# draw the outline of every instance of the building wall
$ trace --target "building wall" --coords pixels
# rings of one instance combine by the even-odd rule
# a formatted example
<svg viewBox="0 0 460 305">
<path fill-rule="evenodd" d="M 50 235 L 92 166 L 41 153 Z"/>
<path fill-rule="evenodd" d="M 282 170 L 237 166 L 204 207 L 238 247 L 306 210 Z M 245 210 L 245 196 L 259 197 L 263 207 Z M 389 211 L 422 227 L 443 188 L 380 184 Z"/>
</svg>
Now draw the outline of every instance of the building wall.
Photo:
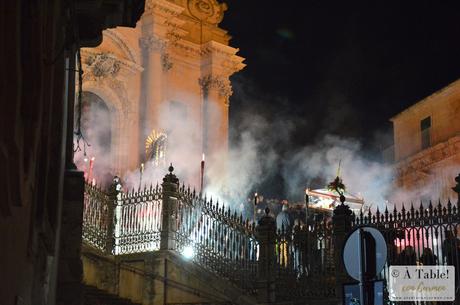
<svg viewBox="0 0 460 305">
<path fill-rule="evenodd" d="M 410 107 L 391 119 L 394 126 L 394 141 L 396 169 L 398 174 L 397 184 L 404 189 L 415 191 L 414 196 L 422 197 L 420 199 L 439 199 L 446 200 L 454 197 L 454 193 L 449 189 L 455 184 L 453 179 L 460 171 L 460 119 L 460 79 Z M 431 117 L 431 127 L 429 132 L 430 146 L 422 148 L 422 134 L 421 121 L 427 117 Z"/>
<path fill-rule="evenodd" d="M 207 166 L 223 166 L 228 146 L 228 116 L 229 98 L 232 92 L 229 77 L 244 67 L 243 58 L 236 55 L 238 50 L 228 45 L 230 37 L 219 25 L 227 6 L 214 0 L 199 1 L 195 0 L 147 0 L 144 14 L 134 29 L 121 27 L 104 31 L 102 44 L 96 48 L 85 49 L 83 53 L 84 71 L 83 90 L 94 92 L 103 98 L 111 107 L 116 118 L 113 129 L 115 147 L 108 159 L 107 169 L 116 174 L 122 175 L 146 162 L 145 145 L 147 138 L 153 129 L 168 134 L 168 145 L 166 163 L 172 162 L 182 177 L 188 177 L 188 183 L 196 184 L 202 153 L 206 154 Z M 179 106 L 186 115 L 175 117 L 173 108 Z M 197 163 L 195 169 L 190 169 L 190 162 Z M 94 63 L 95 56 L 101 59 L 99 63 Z"/>
<path fill-rule="evenodd" d="M 171 251 L 156 251 L 151 253 L 131 254 L 118 257 L 108 256 L 104 257 L 88 248 L 83 247 L 82 257 L 84 272 L 83 283 L 97 288 L 112 294 L 139 304 L 151 304 L 155 305 L 168 304 L 235 304 L 248 305 L 257 304 L 255 297 L 248 294 L 226 279 L 207 270 Z"/>
<path fill-rule="evenodd" d="M 33 0 L 29 1 L 0 1 L 0 66 L 1 100 L 0 123 L 0 191 L 2 195 L 0 208 L 0 305 L 56 305 L 56 295 L 63 294 L 56 287 L 64 280 L 58 273 L 70 265 L 63 263 L 69 250 L 60 248 L 68 240 L 80 239 L 78 226 L 62 233 L 68 219 L 62 216 L 68 210 L 64 203 L 66 179 L 64 173 L 72 170 L 72 140 L 66 136 L 74 134 L 71 122 L 73 113 L 72 104 L 74 82 L 71 71 L 76 49 L 82 46 L 94 46 L 101 42 L 101 29 L 118 25 L 130 26 L 137 21 L 144 8 L 144 1 L 66 1 L 58 0 L 42 1 Z M 70 273 L 78 274 L 78 252 L 76 252 L 77 261 Z M 73 214 L 77 218 L 81 218 L 81 214 Z M 90 24 L 91 28 L 82 26 Z"/>
<path fill-rule="evenodd" d="M 421 129 L 420 124 L 421 120 L 427 117 L 431 116 L 431 146 L 444 142 L 456 135 L 460 135 L 460 122 L 458 118 L 460 115 L 460 81 L 456 81 L 447 87 L 417 103 L 410 107 L 391 119 L 394 126 L 395 160 L 399 161 L 411 156 L 423 150 L 421 146 Z"/>
</svg>

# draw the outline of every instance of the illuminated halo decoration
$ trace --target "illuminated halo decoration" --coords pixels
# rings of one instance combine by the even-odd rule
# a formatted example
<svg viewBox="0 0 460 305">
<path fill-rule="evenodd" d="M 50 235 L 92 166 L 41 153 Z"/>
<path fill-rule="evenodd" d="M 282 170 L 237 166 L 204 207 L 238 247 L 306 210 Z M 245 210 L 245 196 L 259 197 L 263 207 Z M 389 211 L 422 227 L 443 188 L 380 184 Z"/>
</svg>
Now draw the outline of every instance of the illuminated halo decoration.
<svg viewBox="0 0 460 305">
<path fill-rule="evenodd" d="M 165 133 L 154 130 L 153 129 L 151 133 L 147 138 L 145 143 L 146 153 L 146 159 L 153 162 L 153 164 L 157 166 L 161 165 L 165 165 L 166 149 L 167 140 L 167 136 Z"/>
</svg>

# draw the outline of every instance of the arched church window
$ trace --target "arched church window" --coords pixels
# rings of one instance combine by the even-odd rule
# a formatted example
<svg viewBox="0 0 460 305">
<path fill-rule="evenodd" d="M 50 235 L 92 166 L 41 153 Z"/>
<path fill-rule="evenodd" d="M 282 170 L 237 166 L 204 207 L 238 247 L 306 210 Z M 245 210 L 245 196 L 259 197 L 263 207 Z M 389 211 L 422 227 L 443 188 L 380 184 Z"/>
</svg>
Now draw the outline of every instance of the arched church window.
<svg viewBox="0 0 460 305">
<path fill-rule="evenodd" d="M 112 139 L 111 120 L 110 110 L 104 100 L 97 95 L 91 92 L 82 92 L 82 115 L 81 126 L 83 134 L 90 145 L 89 150 L 94 154 L 100 155 L 99 157 L 110 152 Z"/>
<path fill-rule="evenodd" d="M 110 165 L 112 146 L 112 119 L 111 112 L 106 102 L 96 94 L 87 91 L 82 93 L 81 116 L 81 131 L 84 138 L 83 147 L 79 146 L 74 155 L 74 160 L 78 168 L 85 172 L 85 179 L 94 183 L 103 183 L 107 174 L 111 170 Z M 78 117 L 74 121 L 77 124 Z M 77 108 L 75 113 L 78 113 Z"/>
<path fill-rule="evenodd" d="M 166 164 L 166 155 L 167 135 L 164 133 L 159 131 L 153 130 L 146 140 L 146 159 L 150 161 L 157 166 L 162 165 L 162 166 Z"/>
</svg>

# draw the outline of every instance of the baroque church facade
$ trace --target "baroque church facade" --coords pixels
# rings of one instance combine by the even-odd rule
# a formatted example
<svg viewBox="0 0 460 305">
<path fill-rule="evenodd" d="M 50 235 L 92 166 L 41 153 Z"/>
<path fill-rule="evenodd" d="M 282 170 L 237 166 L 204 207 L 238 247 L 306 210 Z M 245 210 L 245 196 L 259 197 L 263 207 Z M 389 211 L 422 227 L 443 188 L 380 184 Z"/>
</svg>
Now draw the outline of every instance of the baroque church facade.
<svg viewBox="0 0 460 305">
<path fill-rule="evenodd" d="M 229 102 L 232 91 L 229 76 L 245 67 L 243 58 L 237 55 L 238 49 L 229 46 L 230 37 L 227 32 L 219 27 L 227 6 L 214 0 L 147 0 L 145 6 L 145 11 L 135 28 L 119 27 L 103 31 L 103 42 L 98 47 L 82 49 L 81 58 L 83 72 L 82 85 L 82 128 L 89 145 L 81 152 L 76 154 L 77 164 L 87 157 L 95 157 L 94 168 L 119 175 L 137 169 L 149 162 L 154 165 L 165 165 L 173 162 L 182 176 L 197 177 L 198 166 L 190 166 L 190 162 L 197 165 L 206 154 L 206 162 L 217 171 L 222 171 L 226 166 L 224 162 L 228 148 Z"/>
</svg>

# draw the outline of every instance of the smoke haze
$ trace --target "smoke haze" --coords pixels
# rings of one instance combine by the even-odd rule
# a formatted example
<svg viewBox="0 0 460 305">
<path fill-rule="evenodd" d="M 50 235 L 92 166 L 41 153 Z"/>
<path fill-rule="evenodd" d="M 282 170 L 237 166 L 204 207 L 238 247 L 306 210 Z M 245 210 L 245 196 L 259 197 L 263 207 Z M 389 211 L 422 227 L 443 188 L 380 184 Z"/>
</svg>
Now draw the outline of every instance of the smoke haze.
<svg viewBox="0 0 460 305">
<path fill-rule="evenodd" d="M 296 117 L 289 117 L 281 113 L 262 112 L 249 107 L 248 111 L 239 111 L 239 116 L 234 117 L 230 131 L 231 135 L 227 163 L 220 152 L 206 157 L 204 193 L 237 210 L 242 210 L 255 191 L 266 197 L 294 201 L 302 201 L 305 188 L 323 188 L 339 174 L 346 186 L 350 194 L 363 198 L 368 207 L 383 209 L 407 202 L 443 198 L 452 194 L 439 194 L 440 185 L 450 185 L 459 168 L 452 166 L 437 175 L 446 178 L 442 181 L 428 178 L 429 186 L 414 191 L 398 189 L 395 185 L 396 172 L 393 166 L 382 162 L 381 157 L 356 139 L 335 134 L 328 130 L 325 123 L 321 124 L 320 130 L 314 130 L 309 120 L 303 121 Z M 138 169 L 126 173 L 122 178 L 125 190 L 136 189 L 145 185 L 160 183 L 166 172 L 169 163 L 173 163 L 176 174 L 180 181 L 190 185 L 199 191 L 200 164 L 202 154 L 200 123 L 187 118 L 187 114 L 182 111 L 171 110 L 169 103 L 160 110 L 158 128 L 168 133 L 168 140 L 166 157 L 163 163 L 157 166 L 151 162 L 146 162 L 143 173 Z M 96 156 L 95 167 L 92 174 L 106 185 L 111 181 L 109 173 L 114 173 L 108 158 L 98 158 L 107 154 L 107 143 L 100 139 L 107 133 L 109 119 L 100 124 L 106 110 L 100 107 L 93 107 L 85 131 L 91 146 L 87 148 L 87 157 Z M 302 128 L 308 128 L 319 135 L 310 144 L 299 146 L 291 145 L 302 132 Z M 256 94 L 245 87 L 234 90 L 250 105 L 253 98 L 264 98 L 263 94 Z M 88 162 L 84 162 L 82 152 L 77 152 L 75 157 L 78 168 L 88 171 Z M 375 143 L 389 135 L 385 133 L 375 133 Z M 328 119 L 340 116 L 330 107 Z M 222 168 L 227 168 L 227 175 L 222 174 Z M 348 104 L 346 112 L 354 112 Z M 343 105 L 347 101 L 339 101 Z"/>
</svg>

